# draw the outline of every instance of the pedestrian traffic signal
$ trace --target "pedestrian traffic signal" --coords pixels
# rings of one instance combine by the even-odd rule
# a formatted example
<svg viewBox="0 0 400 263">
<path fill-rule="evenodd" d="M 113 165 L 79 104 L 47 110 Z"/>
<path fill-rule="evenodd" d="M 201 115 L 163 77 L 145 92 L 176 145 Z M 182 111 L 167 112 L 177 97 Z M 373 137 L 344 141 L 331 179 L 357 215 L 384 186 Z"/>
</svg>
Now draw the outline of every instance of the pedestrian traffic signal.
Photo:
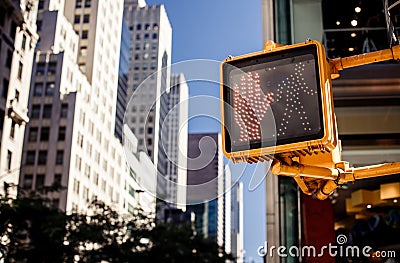
<svg viewBox="0 0 400 263">
<path fill-rule="evenodd" d="M 236 57 L 230 57 L 221 63 L 221 99 L 223 147 L 225 155 L 234 161 L 247 161 L 252 162 L 267 158 L 270 154 L 281 153 L 287 153 L 310 154 L 333 150 L 337 144 L 336 125 L 333 110 L 330 71 L 325 55 L 324 47 L 318 41 L 309 41 L 304 43 L 277 47 L 273 45 L 267 46 L 263 51 Z"/>
</svg>

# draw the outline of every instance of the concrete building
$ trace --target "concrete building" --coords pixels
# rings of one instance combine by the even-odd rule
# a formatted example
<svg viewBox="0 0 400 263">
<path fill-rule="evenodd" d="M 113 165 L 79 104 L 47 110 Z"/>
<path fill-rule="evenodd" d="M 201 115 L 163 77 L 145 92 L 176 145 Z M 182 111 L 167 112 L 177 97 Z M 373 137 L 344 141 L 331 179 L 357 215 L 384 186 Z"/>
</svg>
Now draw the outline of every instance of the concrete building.
<svg viewBox="0 0 400 263">
<path fill-rule="evenodd" d="M 230 213 L 225 212 L 231 205 L 225 195 L 228 189 L 224 188 L 228 184 L 230 185 L 230 173 L 224 170 L 221 134 L 189 134 L 188 145 L 188 172 L 187 183 L 188 187 L 187 192 L 187 211 L 195 213 L 195 223 L 197 234 L 213 239 L 228 252 L 230 251 L 230 233 L 230 223 L 231 222 Z M 227 173 L 229 178 L 229 184 L 225 179 Z"/>
<path fill-rule="evenodd" d="M 174 207 L 185 210 L 186 206 L 187 164 L 188 140 L 188 109 L 189 89 L 183 74 L 175 74 L 171 76 L 171 87 L 168 96 L 168 114 L 165 119 L 168 130 L 168 137 L 163 139 L 163 143 L 166 147 L 167 159 L 168 157 L 167 168 L 165 178 L 167 183 L 166 190 L 167 201 Z"/>
<path fill-rule="evenodd" d="M 37 2 L 25 0 L 17 1 L 5 0 L 0 2 L 0 31 L 2 36 L 0 40 L 0 79 L 1 83 L 0 112 L 0 186 L 6 183 L 17 186 L 21 167 L 21 160 L 25 128 L 26 124 L 29 120 L 27 113 L 28 99 L 34 53 L 34 49 L 38 38 L 36 31 L 36 26 Z M 9 195 L 16 196 L 16 188 L 10 189 Z M 3 194 L 3 187 L 0 187 L 0 194 Z"/>
<path fill-rule="evenodd" d="M 123 5 L 122 1 L 78 1 L 65 2 L 65 7 L 57 4 L 58 10 L 50 11 L 46 7 L 52 3 L 44 3 L 38 15 L 38 22 L 41 26 L 41 40 L 38 46 L 33 72 L 29 106 L 30 117 L 32 121 L 27 129 L 24 146 L 24 167 L 19 184 L 26 189 L 36 189 L 43 185 L 50 185 L 56 181 L 67 188 L 54 198 L 54 204 L 64 211 L 85 210 L 89 202 L 96 198 L 104 201 L 120 211 L 132 212 L 140 200 L 138 196 L 143 191 L 136 183 L 136 175 L 152 173 L 147 160 L 137 150 L 134 136 L 126 136 L 125 141 L 126 149 L 125 153 L 136 166 L 130 167 L 125 160 L 123 147 L 119 139 L 114 136 L 118 83 L 118 66 L 120 54 L 120 42 L 122 23 Z M 154 198 L 140 196 L 148 200 L 146 210 L 155 210 Z M 62 15 L 64 10 L 67 17 Z"/>
<path fill-rule="evenodd" d="M 335 234 L 342 233 L 352 237 L 353 245 L 362 243 L 373 246 L 377 250 L 387 247 L 399 247 L 399 241 L 391 238 L 386 239 L 380 227 L 368 230 L 362 229 L 362 224 L 366 224 L 376 216 L 389 216 L 391 209 L 398 209 L 398 201 L 400 194 L 389 195 L 385 187 L 398 181 L 398 175 L 361 180 L 337 190 L 327 201 L 316 201 L 299 193 L 298 187 L 291 179 L 273 176 L 266 176 L 267 239 L 269 247 L 283 245 L 287 247 L 311 244 L 319 247 L 335 240 Z M 400 161 L 399 141 L 400 127 L 399 101 L 400 95 L 400 83 L 399 64 L 387 62 L 343 70 L 339 79 L 333 81 L 333 91 L 336 117 L 338 125 L 339 137 L 342 143 L 342 159 L 350 162 L 351 166 L 362 166 L 390 162 Z M 263 16 L 263 41 L 270 40 L 284 44 L 298 43 L 309 37 L 324 42 L 328 57 L 343 57 L 389 48 L 386 28 L 385 18 L 381 1 L 358 2 L 352 5 L 345 1 L 284 1 L 262 0 Z M 380 192 L 380 197 L 353 203 L 353 196 L 362 192 L 369 194 Z M 395 6 L 390 12 L 394 26 L 398 28 L 400 11 L 399 6 Z M 287 261 L 277 258 L 268 258 L 268 262 L 299 262 L 298 257 Z M 334 262 L 335 258 L 325 257 L 313 262 Z M 359 239 L 357 229 L 365 232 L 362 240 Z M 393 234 L 396 229 L 392 228 L 388 231 Z M 367 238 L 374 235 L 374 239 Z"/>
<path fill-rule="evenodd" d="M 232 185 L 231 191 L 230 189 L 231 195 L 231 251 L 232 255 L 236 260 L 237 263 L 243 263 L 244 259 L 244 225 L 243 194 L 243 182 L 237 182 Z"/>
<path fill-rule="evenodd" d="M 155 165 L 158 166 L 158 160 L 165 162 L 165 158 L 159 158 L 158 148 L 161 135 L 161 124 L 166 114 L 167 101 L 161 95 L 169 90 L 170 84 L 170 72 L 171 56 L 172 30 L 165 9 L 163 5 L 155 6 L 147 6 L 144 1 L 132 0 L 134 1 L 125 1 L 124 17 L 131 34 L 131 49 L 130 72 L 128 80 L 128 85 L 129 89 L 128 94 L 129 98 L 137 90 L 135 95 L 139 97 L 138 103 L 130 104 L 127 110 L 126 122 L 138 138 L 139 142 L 139 148 L 148 152 Z M 165 175 L 166 163 L 159 166 L 160 174 Z M 145 80 L 146 80 L 141 89 L 136 89 Z M 159 153 L 163 156 L 166 153 Z"/>
</svg>

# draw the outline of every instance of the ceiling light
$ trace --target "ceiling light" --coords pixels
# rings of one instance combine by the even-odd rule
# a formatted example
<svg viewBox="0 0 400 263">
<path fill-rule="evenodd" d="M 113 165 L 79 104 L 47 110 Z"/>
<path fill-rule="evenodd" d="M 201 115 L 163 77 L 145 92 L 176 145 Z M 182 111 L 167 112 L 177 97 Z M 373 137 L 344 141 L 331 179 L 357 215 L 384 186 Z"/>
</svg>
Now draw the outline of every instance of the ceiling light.
<svg viewBox="0 0 400 263">
<path fill-rule="evenodd" d="M 366 206 L 368 210 L 369 209 L 373 207 L 371 206 L 373 205 L 369 204 Z"/>
<path fill-rule="evenodd" d="M 340 25 L 340 21 L 336 21 L 336 25 Z"/>
<path fill-rule="evenodd" d="M 356 13 L 360 13 L 361 12 L 361 8 L 360 7 L 356 7 L 355 10 Z"/>
<path fill-rule="evenodd" d="M 356 33 L 351 33 L 351 37 L 356 37 Z"/>
<path fill-rule="evenodd" d="M 355 25 L 356 27 L 358 23 L 357 20 L 355 20 L 355 19 L 351 21 L 351 25 L 355 27 Z"/>
<path fill-rule="evenodd" d="M 347 50 L 351 52 L 355 50 L 354 49 L 353 47 L 349 47 L 351 48 L 347 48 L 349 49 Z"/>
<path fill-rule="evenodd" d="M 399 200 L 395 199 L 394 198 L 393 203 L 397 203 L 398 201 Z"/>
</svg>

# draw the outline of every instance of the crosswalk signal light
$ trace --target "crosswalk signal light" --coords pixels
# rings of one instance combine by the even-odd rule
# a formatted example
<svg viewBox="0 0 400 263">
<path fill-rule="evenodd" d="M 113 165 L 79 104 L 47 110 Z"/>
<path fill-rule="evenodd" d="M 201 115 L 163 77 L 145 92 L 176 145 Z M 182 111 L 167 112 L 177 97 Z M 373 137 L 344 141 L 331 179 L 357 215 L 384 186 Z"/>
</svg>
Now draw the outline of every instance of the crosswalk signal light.
<svg viewBox="0 0 400 263">
<path fill-rule="evenodd" d="M 325 56 L 324 46 L 316 41 L 308 41 L 303 43 L 285 46 L 277 46 L 272 42 L 265 46 L 263 51 L 236 57 L 230 57 L 221 63 L 221 101 L 223 146 L 224 154 L 235 162 L 242 161 L 254 162 L 269 159 L 272 154 L 287 153 L 310 154 L 334 150 L 337 144 L 336 124 L 333 111 L 330 68 Z"/>
</svg>

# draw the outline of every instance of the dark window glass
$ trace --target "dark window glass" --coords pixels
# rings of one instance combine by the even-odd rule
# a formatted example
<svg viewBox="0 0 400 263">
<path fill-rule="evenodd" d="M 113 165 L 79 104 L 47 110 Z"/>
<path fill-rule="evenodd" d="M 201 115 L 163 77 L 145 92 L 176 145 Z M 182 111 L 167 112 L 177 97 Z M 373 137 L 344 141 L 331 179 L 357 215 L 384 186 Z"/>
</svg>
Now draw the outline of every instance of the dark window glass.
<svg viewBox="0 0 400 263">
<path fill-rule="evenodd" d="M 67 117 L 68 113 L 68 104 L 62 104 L 61 109 L 60 117 L 64 118 Z"/>
<path fill-rule="evenodd" d="M 36 119 L 40 117 L 40 105 L 34 105 L 32 106 L 31 117 L 32 119 Z"/>
<path fill-rule="evenodd" d="M 88 32 L 89 31 L 85 30 L 83 31 L 82 32 L 82 39 L 87 39 L 88 37 Z"/>
<path fill-rule="evenodd" d="M 82 0 L 77 0 L 76 3 L 75 7 L 77 8 L 81 8 L 82 6 Z"/>
<path fill-rule="evenodd" d="M 45 179 L 45 175 L 43 174 L 37 174 L 36 177 L 36 183 L 35 188 L 38 189 L 44 186 Z"/>
<path fill-rule="evenodd" d="M 45 93 L 46 96 L 53 96 L 54 92 L 55 84 L 53 83 L 47 83 Z"/>
<path fill-rule="evenodd" d="M 3 83 L 2 96 L 3 98 L 7 98 L 9 86 L 9 80 L 7 79 L 3 79 Z"/>
<path fill-rule="evenodd" d="M 23 65 L 21 61 L 20 60 L 18 68 L 18 72 L 17 76 L 20 81 L 22 79 Z"/>
<path fill-rule="evenodd" d="M 28 151 L 26 157 L 26 163 L 27 165 L 31 165 L 35 163 L 35 151 Z"/>
<path fill-rule="evenodd" d="M 16 124 L 14 120 L 12 120 L 10 132 L 10 138 L 13 138 L 13 140 L 15 136 Z"/>
<path fill-rule="evenodd" d="M 149 34 L 147 33 L 145 34 L 144 35 L 144 39 L 148 39 L 149 38 Z"/>
<path fill-rule="evenodd" d="M 38 128 L 36 127 L 30 127 L 29 130 L 28 141 L 31 141 L 32 142 L 37 140 L 38 132 Z"/>
<path fill-rule="evenodd" d="M 63 152 L 64 154 L 63 150 L 58 150 L 56 156 L 56 164 L 63 164 Z"/>
<path fill-rule="evenodd" d="M 12 153 L 9 149 L 7 152 L 7 166 L 8 170 L 11 170 L 12 157 Z"/>
<path fill-rule="evenodd" d="M 12 21 L 10 29 L 10 35 L 12 39 L 15 39 L 16 34 L 17 24 L 13 21 Z"/>
<path fill-rule="evenodd" d="M 158 34 L 156 33 L 155 32 L 152 36 L 152 39 L 157 39 L 158 38 Z"/>
<path fill-rule="evenodd" d="M 37 30 L 38 32 L 41 31 L 42 25 L 42 21 L 41 20 L 37 20 L 36 24 L 37 26 Z"/>
<path fill-rule="evenodd" d="M 91 0 L 86 0 L 85 3 L 85 7 L 91 7 Z"/>
<path fill-rule="evenodd" d="M 24 51 L 26 48 L 26 41 L 27 39 L 24 33 L 22 37 L 21 47 Z"/>
<path fill-rule="evenodd" d="M 46 164 L 47 158 L 47 151 L 39 151 L 38 160 L 38 164 Z"/>
<path fill-rule="evenodd" d="M 54 177 L 54 184 L 61 185 L 62 179 L 62 174 L 55 174 Z"/>
<path fill-rule="evenodd" d="M 41 83 L 36 83 L 34 87 L 33 95 L 36 96 L 42 96 L 43 90 L 43 84 Z"/>
<path fill-rule="evenodd" d="M 141 24 L 137 24 L 136 26 L 136 30 L 141 30 L 142 29 L 142 25 Z"/>
<path fill-rule="evenodd" d="M 45 71 L 45 63 L 38 63 L 36 69 L 36 75 L 44 75 Z"/>
<path fill-rule="evenodd" d="M 40 141 L 48 141 L 49 139 L 50 132 L 50 128 L 48 127 L 42 127 L 41 130 Z"/>
<path fill-rule="evenodd" d="M 83 22 L 85 23 L 89 23 L 90 21 L 90 15 L 84 15 Z"/>
<path fill-rule="evenodd" d="M 65 140 L 66 134 L 66 127 L 60 127 L 59 129 L 58 140 L 61 141 Z"/>
<path fill-rule="evenodd" d="M 50 62 L 48 66 L 48 70 L 47 74 L 50 75 L 54 75 L 56 72 L 56 68 L 57 64 L 53 62 L 51 62 L 51 64 Z"/>
<path fill-rule="evenodd" d="M 44 105 L 42 117 L 45 118 L 51 118 L 51 115 L 52 105 Z"/>
<path fill-rule="evenodd" d="M 9 68 L 11 68 L 13 53 L 12 50 L 8 49 L 7 52 L 6 64 L 5 64 L 7 68 L 11 69 Z"/>
<path fill-rule="evenodd" d="M 80 15 L 75 15 L 74 19 L 74 23 L 77 23 L 75 24 L 80 23 Z"/>
<path fill-rule="evenodd" d="M 44 0 L 40 0 L 38 6 L 38 8 L 39 10 L 44 8 Z"/>
<path fill-rule="evenodd" d="M 26 174 L 24 177 L 23 188 L 27 189 L 31 189 L 33 185 L 33 175 L 29 174 Z"/>
</svg>

